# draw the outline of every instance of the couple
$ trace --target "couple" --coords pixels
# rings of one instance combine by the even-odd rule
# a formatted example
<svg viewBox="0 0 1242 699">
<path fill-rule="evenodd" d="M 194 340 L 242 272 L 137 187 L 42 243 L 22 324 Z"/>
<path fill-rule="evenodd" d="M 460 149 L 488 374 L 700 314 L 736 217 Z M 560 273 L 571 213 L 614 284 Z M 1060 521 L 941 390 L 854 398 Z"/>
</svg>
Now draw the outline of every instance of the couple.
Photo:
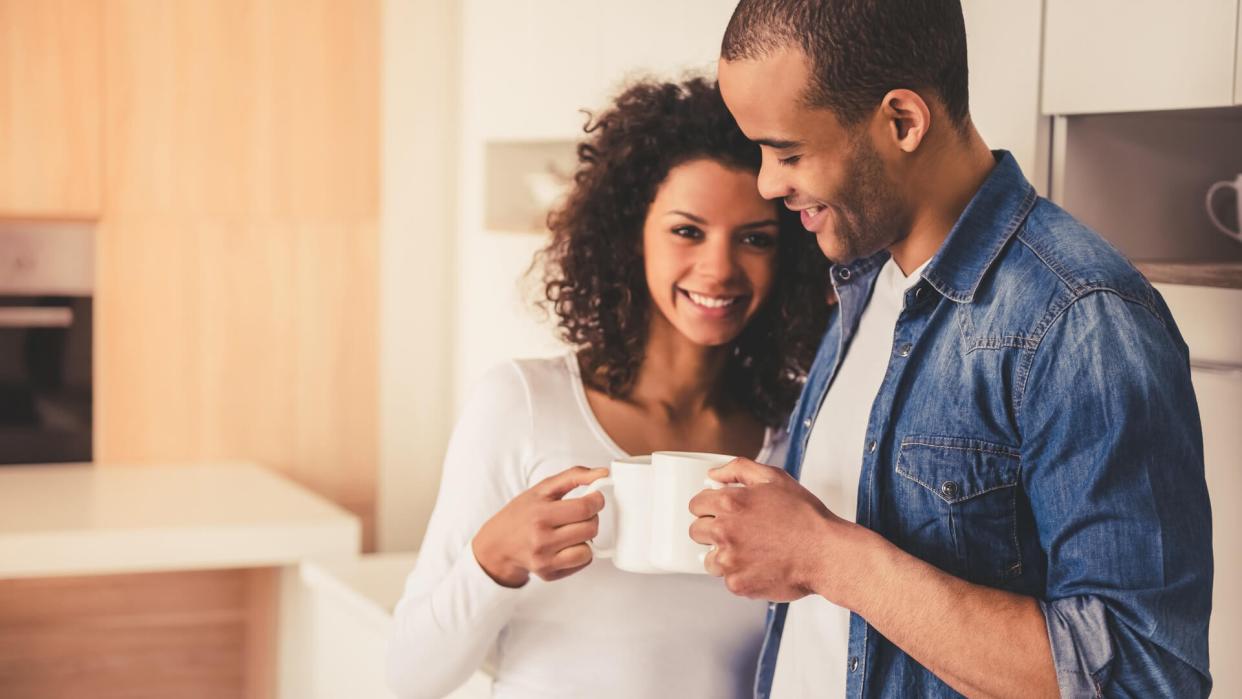
<svg viewBox="0 0 1242 699">
<path fill-rule="evenodd" d="M 449 447 L 441 491 L 422 551 L 397 612 L 388 670 L 400 695 L 442 696 L 487 660 L 495 673 L 495 695 L 528 697 L 1085 696 L 1203 696 L 1210 690 L 1207 644 L 1212 572 L 1210 513 L 1203 473 L 1202 442 L 1185 346 L 1160 296 L 1121 256 L 1067 214 L 1037 196 L 1009 154 L 989 151 L 969 121 L 964 25 L 958 0 L 742 0 L 724 36 L 717 88 L 702 81 L 631 87 L 590 128 L 568 203 L 553 216 L 547 296 L 575 353 L 559 360 L 515 362 L 492 371 L 468 404 Z M 628 574 L 590 557 L 601 497 L 561 498 L 605 471 L 575 467 L 666 448 L 747 455 L 713 472 L 713 479 L 745 486 L 705 491 L 691 501 L 693 540 L 714 546 L 704 565 L 713 576 Z M 806 234 L 787 225 L 786 208 L 798 211 Z"/>
</svg>

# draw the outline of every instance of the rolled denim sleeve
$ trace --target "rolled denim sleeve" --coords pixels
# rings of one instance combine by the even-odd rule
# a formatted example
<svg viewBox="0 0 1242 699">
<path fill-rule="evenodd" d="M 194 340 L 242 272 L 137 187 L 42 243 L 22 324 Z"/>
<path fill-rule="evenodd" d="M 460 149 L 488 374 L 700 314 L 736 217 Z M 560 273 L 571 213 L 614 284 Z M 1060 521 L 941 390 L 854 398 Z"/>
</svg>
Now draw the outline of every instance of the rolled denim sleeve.
<svg viewBox="0 0 1242 699">
<path fill-rule="evenodd" d="M 1207 645 L 1212 581 L 1211 514 L 1204 476 L 1202 435 L 1185 346 L 1159 296 L 1149 289 L 1127 297 L 1111 291 L 1094 291 L 1074 301 L 1051 321 L 1029 360 L 1018 418 L 1023 434 L 1022 473 L 1048 569 L 1046 593 L 1041 601 L 1062 696 L 1206 696 L 1211 689 Z"/>
</svg>

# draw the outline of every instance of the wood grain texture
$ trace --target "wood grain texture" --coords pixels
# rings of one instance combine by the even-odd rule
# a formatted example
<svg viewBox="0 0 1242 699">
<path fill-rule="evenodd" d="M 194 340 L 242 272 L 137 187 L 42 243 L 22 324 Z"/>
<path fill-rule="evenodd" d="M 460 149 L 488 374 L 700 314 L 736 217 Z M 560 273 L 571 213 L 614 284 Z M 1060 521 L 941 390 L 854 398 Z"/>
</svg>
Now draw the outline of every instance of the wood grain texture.
<svg viewBox="0 0 1242 699">
<path fill-rule="evenodd" d="M 377 1 L 315 0 L 106 0 L 106 67 L 107 211 L 112 214 L 169 213 L 182 217 L 205 214 L 318 221 L 373 219 L 378 209 L 379 22 Z"/>
<path fill-rule="evenodd" d="M 1184 262 L 1136 261 L 1135 265 L 1150 282 L 1236 289 L 1242 289 L 1242 263 L 1234 262 Z"/>
<path fill-rule="evenodd" d="M 362 516 L 365 547 L 373 547 L 377 446 L 377 237 L 374 224 L 234 223 L 111 218 L 101 224 L 96 307 L 96 461 L 159 464 L 174 461 L 249 459 L 273 468 Z"/>
<path fill-rule="evenodd" d="M 355 512 L 365 522 L 364 545 L 373 549 L 377 446 L 378 359 L 379 4 L 377 0 L 105 0 L 105 109 L 106 183 L 97 262 L 96 461 L 142 463 L 241 458 L 270 466 Z"/>
<path fill-rule="evenodd" d="M 0 0 L 0 215 L 11 218 L 52 219 L 96 218 L 100 208 L 102 96 L 101 89 L 101 0 Z"/>
<path fill-rule="evenodd" d="M 173 697 L 199 699 L 272 696 L 268 677 L 246 657 L 270 657 L 270 633 L 251 620 L 255 610 L 271 609 L 267 582 L 275 577 L 269 570 L 212 571 L 0 581 L 0 695 L 10 699 L 61 697 L 91 697 L 96 699 Z"/>
</svg>

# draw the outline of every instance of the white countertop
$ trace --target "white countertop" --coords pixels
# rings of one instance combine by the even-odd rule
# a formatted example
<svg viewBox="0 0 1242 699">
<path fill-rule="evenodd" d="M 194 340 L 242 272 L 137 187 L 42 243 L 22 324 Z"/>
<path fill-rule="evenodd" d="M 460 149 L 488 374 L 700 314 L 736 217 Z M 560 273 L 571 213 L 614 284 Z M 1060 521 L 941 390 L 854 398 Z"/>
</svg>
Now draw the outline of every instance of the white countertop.
<svg viewBox="0 0 1242 699">
<path fill-rule="evenodd" d="M 195 569 L 292 565 L 308 557 L 354 555 L 360 548 L 360 526 L 356 517 L 325 499 L 267 469 L 247 463 L 220 463 L 183 466 L 69 465 L 0 466 L 0 578 L 98 574 Z"/>
</svg>

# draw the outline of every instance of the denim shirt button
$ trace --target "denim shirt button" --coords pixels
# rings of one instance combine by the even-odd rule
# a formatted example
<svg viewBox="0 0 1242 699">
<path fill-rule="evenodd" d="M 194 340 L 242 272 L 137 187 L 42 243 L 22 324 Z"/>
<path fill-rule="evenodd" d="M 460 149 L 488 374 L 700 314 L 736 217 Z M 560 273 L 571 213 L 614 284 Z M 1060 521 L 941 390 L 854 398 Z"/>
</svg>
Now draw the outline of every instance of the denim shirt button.
<svg viewBox="0 0 1242 699">
<path fill-rule="evenodd" d="M 841 268 L 838 272 L 839 279 L 843 281 L 847 281 L 851 278 L 852 274 L 849 268 Z"/>
<path fill-rule="evenodd" d="M 941 485 L 940 492 L 943 497 L 948 498 L 954 498 L 958 494 L 959 488 L 958 483 L 951 481 L 946 481 Z"/>
<path fill-rule="evenodd" d="M 898 351 L 899 356 L 904 358 L 909 356 L 912 349 L 912 345 L 908 343 L 901 345 Z"/>
<path fill-rule="evenodd" d="M 813 421 L 809 418 L 805 418 L 802 423 L 804 428 L 809 429 L 812 427 Z"/>
<path fill-rule="evenodd" d="M 848 669 L 850 673 L 856 673 L 859 665 L 859 661 L 857 657 L 850 657 L 848 664 Z"/>
<path fill-rule="evenodd" d="M 867 449 L 867 453 L 874 453 L 877 447 L 877 442 L 873 440 L 868 443 Z"/>
</svg>

